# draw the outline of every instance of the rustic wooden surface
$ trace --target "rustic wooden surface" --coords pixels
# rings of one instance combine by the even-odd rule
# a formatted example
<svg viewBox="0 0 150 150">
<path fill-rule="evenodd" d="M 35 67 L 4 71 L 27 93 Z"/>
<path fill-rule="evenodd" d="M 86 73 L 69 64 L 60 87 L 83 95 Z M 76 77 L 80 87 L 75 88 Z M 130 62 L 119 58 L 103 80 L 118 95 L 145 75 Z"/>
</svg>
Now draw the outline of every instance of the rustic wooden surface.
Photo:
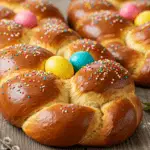
<svg viewBox="0 0 150 150">
<path fill-rule="evenodd" d="M 69 150 L 99 150 L 97 149 L 104 150 L 102 149 L 109 150 L 150 150 L 150 113 L 146 112 L 144 112 L 144 115 L 143 120 L 141 124 L 133 136 L 129 139 L 123 143 L 114 147 L 110 148 L 96 148 L 78 147 L 79 146 L 75 147 L 67 148 Z M 57 148 L 47 147 L 39 144 L 29 138 L 20 130 L 12 126 L 3 119 L 1 115 L 0 116 L 0 138 L 6 137 L 6 136 L 10 137 L 13 141 L 14 144 L 19 145 L 21 150 L 61 150 L 61 148 Z M 138 88 L 136 90 L 137 95 L 141 98 L 142 102 L 150 102 L 150 89 L 146 89 Z M 68 0 L 52 0 L 62 11 L 64 14 L 65 16 L 66 9 L 68 4 Z"/>
</svg>

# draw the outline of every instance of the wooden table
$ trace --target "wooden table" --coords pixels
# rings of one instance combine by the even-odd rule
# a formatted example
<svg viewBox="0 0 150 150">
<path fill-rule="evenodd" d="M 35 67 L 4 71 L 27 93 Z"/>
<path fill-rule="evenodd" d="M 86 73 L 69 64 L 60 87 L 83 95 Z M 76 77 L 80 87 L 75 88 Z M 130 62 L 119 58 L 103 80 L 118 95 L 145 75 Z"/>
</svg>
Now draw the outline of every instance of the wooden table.
<svg viewBox="0 0 150 150">
<path fill-rule="evenodd" d="M 110 148 L 92 148 L 80 147 L 76 147 L 66 148 L 69 150 L 97 150 L 99 149 L 104 150 L 102 149 L 109 150 L 150 150 L 150 113 L 146 112 L 144 112 L 144 115 L 143 120 L 141 124 L 133 136 L 129 139 L 123 143 L 114 147 Z M 0 138 L 6 137 L 6 136 L 10 137 L 13 141 L 13 144 L 20 146 L 20 149 L 23 150 L 61 150 L 61 148 L 53 148 L 44 146 L 37 143 L 29 138 L 20 130 L 12 126 L 3 119 L 1 115 L 0 116 Z M 142 102 L 150 102 L 150 89 L 146 89 L 138 88 L 136 90 L 137 95 L 141 98 Z M 64 15 L 65 15 L 67 7 L 69 0 L 52 0 L 62 11 Z"/>
</svg>

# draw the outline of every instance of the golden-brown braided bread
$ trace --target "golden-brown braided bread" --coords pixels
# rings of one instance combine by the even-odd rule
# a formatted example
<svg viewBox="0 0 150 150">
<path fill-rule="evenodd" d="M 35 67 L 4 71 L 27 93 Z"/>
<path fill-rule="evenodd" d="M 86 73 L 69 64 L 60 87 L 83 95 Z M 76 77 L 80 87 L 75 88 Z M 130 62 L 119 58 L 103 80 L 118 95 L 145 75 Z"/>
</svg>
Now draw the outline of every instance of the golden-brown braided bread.
<svg viewBox="0 0 150 150">
<path fill-rule="evenodd" d="M 14 45 L 4 49 L 0 51 L 0 68 L 1 66 L 0 75 L 0 79 L 1 79 L 7 75 L 12 73 L 13 72 L 17 71 L 21 69 L 28 69 L 32 70 L 41 69 L 43 70 L 44 68 L 44 64 L 47 59 L 53 55 L 52 53 L 44 49 L 39 47 L 40 46 L 34 46 L 22 44 L 17 44 L 19 45 Z"/>
<path fill-rule="evenodd" d="M 104 146 L 109 145 L 116 144 L 124 140 L 134 132 L 135 128 L 139 123 L 142 114 L 141 107 L 138 99 L 134 94 L 134 88 L 132 79 L 127 70 L 122 67 L 117 63 L 113 61 L 109 60 L 105 60 L 96 62 L 92 64 L 88 65 L 82 69 L 72 78 L 71 83 L 71 102 L 81 105 L 94 107 L 96 109 L 95 113 L 95 117 L 92 121 L 86 135 L 80 142 L 83 145 L 102 145 Z M 126 116 L 130 115 L 130 119 Z"/>
<path fill-rule="evenodd" d="M 120 16 L 118 12 L 110 9 L 103 9 L 99 8 L 95 10 L 91 7 L 96 5 L 96 1 L 93 1 L 85 0 L 86 4 L 85 6 L 81 5 L 80 10 L 81 11 L 86 11 L 85 7 L 86 7 L 87 3 L 91 9 L 91 12 L 90 10 L 75 22 L 71 22 L 73 21 L 75 17 L 76 16 L 71 14 L 75 14 L 78 12 L 78 8 L 75 4 L 75 1 L 72 0 L 69 7 L 68 12 L 68 18 L 69 22 L 79 34 L 83 37 L 84 37 L 96 40 L 109 50 L 111 53 L 116 59 L 118 61 L 125 67 L 129 70 L 131 74 L 137 85 L 147 86 L 150 87 L 150 81 L 148 78 L 150 72 L 149 55 L 149 51 L 148 53 L 149 46 L 147 42 L 150 41 L 149 36 L 148 38 L 149 32 L 150 31 L 144 31 L 146 30 L 142 27 L 135 29 L 135 27 L 130 21 L 126 20 Z M 138 2 L 137 5 L 141 10 L 149 10 L 149 3 L 147 2 Z M 136 32 L 137 31 L 137 29 L 140 29 L 140 31 Z M 135 32 L 137 33 L 130 34 L 135 31 Z M 109 1 L 105 2 L 109 4 Z M 132 36 L 132 35 L 136 35 L 137 36 Z M 116 2 L 118 1 L 114 1 L 112 2 Z M 146 25 L 144 26 L 148 26 L 150 25 Z M 146 45 L 144 44 L 147 43 Z"/>
<path fill-rule="evenodd" d="M 48 0 L 0 0 L 0 5 L 13 10 L 16 13 L 20 12 L 24 10 L 30 10 L 32 12 L 36 15 L 38 20 L 39 20 L 50 17 L 58 18 L 64 21 L 64 18 L 58 9 Z"/>
<path fill-rule="evenodd" d="M 24 123 L 23 128 L 24 132 L 29 136 L 43 144 L 48 145 L 65 147 L 66 146 L 70 146 L 74 145 L 79 144 L 80 140 L 83 138 L 86 133 L 89 126 L 94 116 L 95 112 L 94 108 L 82 106 L 80 105 L 71 104 L 67 104 L 57 103 L 59 104 L 54 104 L 49 107 L 46 107 L 31 117 Z"/>
<path fill-rule="evenodd" d="M 23 11 L 23 10 L 29 10 L 35 14 L 38 20 L 38 22 L 39 24 L 44 24 L 44 23 L 47 23 L 44 20 L 42 21 L 42 19 L 44 19 L 44 18 L 55 18 L 58 22 L 61 22 L 61 21 L 58 20 L 58 19 L 62 20 L 62 22 L 64 21 L 64 18 L 60 12 L 52 3 L 51 4 L 49 0 L 34 0 L 34 1 L 30 1 L 30 0 L 14 0 L 14 1 L 10 1 L 10 0 L 7 1 L 4 1 L 2 0 L 0 1 L 0 39 L 2 39 L 2 40 L 0 40 L 0 49 L 15 44 L 23 43 L 23 44 L 25 43 L 27 44 L 30 43 L 30 40 L 33 35 L 32 35 L 32 31 L 31 30 L 29 30 L 11 20 L 11 19 L 14 19 L 14 17 L 16 13 Z M 5 19 L 5 20 L 1 20 L 1 19 Z M 9 20 L 6 20 L 6 19 L 9 19 Z M 67 26 L 67 25 L 64 25 Z"/>
<path fill-rule="evenodd" d="M 6 7 L 0 5 L 0 19 L 5 19 L 5 18 L 9 19 L 13 19 L 13 18 L 15 15 L 14 11 Z"/>
<path fill-rule="evenodd" d="M 115 7 L 119 8 L 126 3 L 131 2 L 137 1 L 135 0 L 106 0 L 109 2 L 115 6 Z"/>
<path fill-rule="evenodd" d="M 16 44 L 24 43 L 28 44 L 30 40 L 30 38 L 32 35 L 32 34 L 31 30 L 29 30 L 25 28 L 21 25 L 16 23 L 16 22 L 12 20 L 3 19 L 1 20 L 0 21 L 0 49 Z"/>
<path fill-rule="evenodd" d="M 140 11 L 149 10 L 150 10 L 150 1 L 141 1 L 137 3 L 135 2 L 137 6 L 142 10 Z"/>
<path fill-rule="evenodd" d="M 104 59 L 108 59 L 115 60 L 114 57 L 112 57 L 111 53 L 108 52 L 108 50 L 96 42 L 89 39 L 78 39 L 80 40 L 76 40 L 72 42 L 64 47 L 58 50 L 60 51 L 57 52 L 57 56 L 58 55 L 65 57 L 66 59 L 70 59 L 70 58 L 75 52 L 82 51 L 86 51 L 90 53 L 94 59 L 96 61 L 102 59 L 100 60 Z"/>
<path fill-rule="evenodd" d="M 138 53 L 139 53 L 143 56 L 142 61 L 139 61 L 137 67 L 137 69 L 140 69 L 137 71 L 137 75 L 138 77 L 136 81 L 138 84 L 145 85 L 149 87 L 150 87 L 150 78 L 149 80 L 150 72 L 150 22 L 148 22 L 148 23 L 131 30 L 127 35 L 126 39 L 126 43 L 128 47 L 132 48 L 134 50 Z"/>
<path fill-rule="evenodd" d="M 116 59 L 119 62 L 126 68 L 129 70 L 132 75 L 132 78 L 133 76 L 135 82 L 137 83 L 135 84 L 141 85 L 148 86 L 149 83 L 145 83 L 147 82 L 145 81 L 138 82 L 139 75 L 140 75 L 139 73 L 142 68 L 141 67 L 141 61 L 142 63 L 145 59 L 141 52 L 140 53 L 126 46 L 123 42 L 124 41 L 116 40 L 112 40 L 114 41 L 105 42 L 104 44 L 105 46 L 109 51 Z M 144 77 L 143 80 L 145 80 Z"/>
<path fill-rule="evenodd" d="M 138 8 L 140 8 L 141 11 L 148 10 L 150 10 L 150 1 L 148 0 L 106 0 L 109 2 L 119 9 L 124 5 L 127 3 L 131 3 L 135 4 Z"/>
<path fill-rule="evenodd" d="M 17 9 L 22 6 L 20 5 L 26 0 L 0 0 L 0 5 L 4 6 L 10 9 L 11 9 L 16 12 L 16 8 Z"/>
<path fill-rule="evenodd" d="M 72 0 L 69 6 L 68 11 L 68 20 L 71 25 L 82 37 L 89 38 L 95 40 L 98 38 L 102 40 L 101 41 L 114 38 L 124 38 L 124 36 L 129 29 L 133 26 L 131 22 L 126 20 L 119 15 L 116 8 L 110 3 L 107 1 L 102 0 L 98 1 L 94 0 L 84 0 L 84 3 L 80 2 L 82 1 L 77 2 L 81 4 L 79 10 L 77 3 L 76 5 L 76 1 Z M 78 14 L 78 11 L 83 12 L 82 17 L 75 15 Z M 97 4 L 98 2 L 98 6 L 97 8 Z M 87 7 L 88 5 L 88 9 L 87 11 Z"/>
<path fill-rule="evenodd" d="M 36 0 L 32 1 L 12 1 L 12 7 L 15 13 L 28 8 L 24 8 L 25 4 L 30 4 L 28 9 L 31 9 L 37 16 L 39 20 L 37 27 L 31 30 L 25 28 L 11 20 L 0 20 L 0 72 L 0 110 L 6 120 L 15 126 L 23 129 L 23 130 L 28 136 L 42 144 L 53 146 L 70 146 L 80 144 L 80 145 L 101 146 L 108 146 L 122 142 L 131 136 L 141 121 L 142 115 L 142 109 L 140 101 L 135 94 L 134 84 L 130 75 L 127 70 L 123 68 L 120 64 L 115 62 L 113 56 L 102 46 L 96 42 L 86 39 L 80 39 L 80 36 L 63 22 L 63 18 L 57 9 L 56 10 L 48 0 Z M 71 79 L 65 80 L 58 78 L 54 75 L 45 72 L 45 61 L 54 55 L 50 52 L 70 59 L 71 55 L 78 51 L 88 51 L 93 57 L 97 61 L 84 67 L 75 74 Z M 0 1 L 0 3 L 11 5 L 11 1 Z M 122 33 L 117 34 L 117 38 L 121 38 Z"/>
<path fill-rule="evenodd" d="M 73 41 L 80 38 L 80 37 L 76 32 L 71 29 L 62 21 L 58 19 L 54 18 L 50 19 L 46 19 L 42 20 L 37 28 L 35 28 L 33 32 L 34 32 L 30 42 L 30 44 L 37 45 L 38 45 L 52 51 L 55 55 L 57 53 L 58 49 L 59 49 Z"/>
<path fill-rule="evenodd" d="M 143 52 L 148 52 L 150 48 L 150 22 L 149 22 L 145 24 L 140 26 L 133 29 L 129 32 L 128 33 L 127 37 L 126 38 L 126 42 L 128 46 L 136 50 L 145 53 Z"/>
<path fill-rule="evenodd" d="M 77 22 L 77 26 L 76 29 L 79 34 L 83 37 L 89 38 L 95 40 L 98 38 L 102 41 L 105 40 L 115 38 L 123 38 L 125 33 L 129 30 L 128 29 L 132 27 L 132 24 L 128 21 L 120 17 L 118 13 L 110 11 L 99 11 L 101 12 L 96 12 L 90 13 L 82 19 Z"/>
<path fill-rule="evenodd" d="M 142 109 L 140 101 L 136 96 L 133 82 L 131 77 L 127 70 L 125 69 L 119 64 L 114 61 L 105 59 L 86 66 L 79 71 L 73 78 L 66 81 L 57 78 L 52 74 L 48 74 L 43 71 L 39 71 L 40 67 L 34 64 L 36 59 L 43 61 L 45 61 L 45 53 L 50 53 L 47 51 L 38 47 L 40 54 L 36 56 L 33 52 L 34 47 L 26 46 L 25 51 L 31 55 L 26 59 L 31 60 L 32 67 L 33 65 L 36 70 L 34 70 L 26 63 L 15 71 L 11 71 L 3 77 L 0 83 L 0 105 L 1 111 L 5 118 L 14 125 L 23 129 L 26 134 L 30 137 L 43 144 L 53 146 L 71 146 L 77 144 L 95 146 L 106 146 L 119 143 L 131 136 L 141 121 L 142 113 Z M 6 57 L 17 63 L 21 64 L 21 59 L 15 57 L 19 57 L 23 59 L 23 54 L 19 52 L 21 56 L 11 57 L 12 52 L 8 52 L 8 54 L 1 53 L 1 57 Z M 23 52 L 25 45 L 17 45 L 12 48 L 14 53 L 18 54 L 18 47 L 22 47 Z M 37 47 L 35 47 L 36 52 Z"/>
<path fill-rule="evenodd" d="M 134 86 L 131 78 L 127 71 L 116 62 L 107 60 L 102 60 L 104 61 L 99 61 L 87 66 L 79 71 L 71 80 L 71 103 L 79 105 L 88 107 L 89 110 L 83 110 L 87 116 L 84 116 L 84 119 L 87 118 L 87 123 L 83 130 L 83 116 L 81 111 L 79 116 L 76 108 L 62 105 L 56 105 L 49 107 L 45 108 L 27 120 L 23 126 L 24 131 L 31 137 L 36 140 L 48 145 L 66 146 L 75 144 L 101 146 L 116 144 L 124 140 L 134 132 L 139 123 L 141 119 L 142 114 L 141 107 L 140 103 L 138 99 L 134 94 Z M 60 120 L 62 123 L 50 121 L 48 120 L 52 120 L 51 114 L 56 113 L 55 120 Z M 40 136 L 42 134 L 42 137 L 35 135 L 38 131 Z M 51 137 L 46 131 L 52 132 Z M 77 116 L 80 121 L 74 120 Z M 77 133 L 77 127 L 75 130 L 75 126 L 79 127 Z M 45 122 L 45 126 L 42 126 L 43 122 Z M 56 136 L 57 134 L 58 138 L 51 138 Z M 69 140 L 67 140 L 67 136 L 70 136 Z M 72 119 L 72 117 L 75 112 L 76 114 Z M 39 117 L 43 115 L 43 118 Z M 74 124 L 70 123 L 74 121 Z M 73 129 L 73 132 L 70 130 Z M 44 135 L 41 133 L 45 133 Z"/>
<path fill-rule="evenodd" d="M 21 40 L 23 35 L 23 28 L 22 26 L 18 24 L 13 21 L 9 20 L 0 20 L 0 48 L 4 48 L 4 47 L 19 43 L 20 43 Z"/>
<path fill-rule="evenodd" d="M 28 9 L 34 13 L 38 18 L 39 20 L 45 18 L 50 18 L 48 17 L 52 18 L 55 17 L 53 18 L 58 18 L 62 20 L 64 20 L 64 18 L 58 9 L 48 0 L 27 0 L 22 4 L 24 8 L 24 9 Z"/>
<path fill-rule="evenodd" d="M 42 71 L 36 71 L 32 70 L 32 71 L 27 70 L 23 70 L 14 73 L 9 76 L 9 80 L 5 81 L 1 81 L 1 87 L 2 85 L 1 93 L 5 93 L 0 96 L 1 102 L 0 100 L 1 111 L 4 116 L 9 122 L 18 127 L 21 127 L 26 119 L 31 115 L 40 109 L 44 106 L 46 107 L 46 106 L 52 102 L 55 102 L 60 101 L 64 102 L 68 100 L 68 96 L 66 96 L 66 91 L 64 91 L 64 84 L 53 75 L 49 75 Z M 5 96 L 8 91 L 8 95 L 6 98 Z"/>
<path fill-rule="evenodd" d="M 137 27 L 128 32 L 125 41 L 118 40 L 114 40 L 106 41 L 103 43 L 102 43 L 110 52 L 116 59 L 119 62 L 126 68 L 129 70 L 133 77 L 136 83 L 136 84 L 147 87 L 150 87 L 150 81 L 149 77 L 150 73 L 150 60 L 149 62 L 150 56 L 150 51 L 149 53 L 150 45 L 150 32 L 149 30 L 150 26 L 150 22 L 139 27 Z"/>
<path fill-rule="evenodd" d="M 14 21 L 8 21 L 15 18 L 14 17 L 18 12 L 24 11 L 24 10 L 29 10 L 35 14 L 38 20 L 38 22 L 39 24 L 44 24 L 44 23 L 47 23 L 44 20 L 42 21 L 42 19 L 44 19 L 47 18 L 48 21 L 48 18 L 54 18 L 57 19 L 56 23 L 58 21 L 58 22 L 61 22 L 58 19 L 62 20 L 62 23 L 64 21 L 64 18 L 60 11 L 49 0 L 34 0 L 34 1 L 30 1 L 30 0 L 13 0 L 12 2 L 11 0 L 0 0 L 0 39 L 2 39 L 2 40 L 0 40 L 0 49 L 15 44 L 24 43 L 29 44 L 30 43 L 30 40 L 33 35 L 32 35 L 32 31 L 14 22 Z M 1 20 L 1 19 L 5 19 L 5 20 Z M 9 20 L 6 20 L 6 19 L 9 19 Z"/>
<path fill-rule="evenodd" d="M 14 3 L 18 3 L 26 1 L 24 0 L 0 0 L 1 4 L 2 3 L 4 2 L 9 4 L 11 1 L 12 5 Z"/>
<path fill-rule="evenodd" d="M 71 27 L 75 28 L 77 21 L 83 17 L 90 12 L 93 12 L 101 10 L 114 10 L 115 12 L 116 8 L 110 3 L 109 3 L 105 0 L 87 0 L 89 1 L 83 0 L 72 0 L 69 7 L 68 14 L 68 21 Z"/>
</svg>

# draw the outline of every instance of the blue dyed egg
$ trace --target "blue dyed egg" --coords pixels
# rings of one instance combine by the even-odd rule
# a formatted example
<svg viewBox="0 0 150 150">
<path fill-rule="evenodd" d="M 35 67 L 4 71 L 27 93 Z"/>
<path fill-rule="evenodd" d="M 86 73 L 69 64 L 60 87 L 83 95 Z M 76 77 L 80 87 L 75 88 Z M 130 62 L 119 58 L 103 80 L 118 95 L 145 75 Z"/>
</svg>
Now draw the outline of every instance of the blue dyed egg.
<svg viewBox="0 0 150 150">
<path fill-rule="evenodd" d="M 73 65 L 74 69 L 76 72 L 82 68 L 83 66 L 87 66 L 86 65 L 91 63 L 95 61 L 94 60 L 90 53 L 89 52 L 81 51 L 79 52 L 77 52 L 72 55 L 70 59 L 71 64 Z"/>
</svg>

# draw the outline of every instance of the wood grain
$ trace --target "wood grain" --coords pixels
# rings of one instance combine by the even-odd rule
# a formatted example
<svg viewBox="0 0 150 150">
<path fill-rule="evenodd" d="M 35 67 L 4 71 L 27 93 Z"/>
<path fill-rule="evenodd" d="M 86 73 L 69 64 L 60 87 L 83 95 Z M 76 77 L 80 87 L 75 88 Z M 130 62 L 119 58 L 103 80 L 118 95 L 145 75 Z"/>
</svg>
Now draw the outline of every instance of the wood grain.
<svg viewBox="0 0 150 150">
<path fill-rule="evenodd" d="M 97 150 L 99 149 L 104 150 L 102 149 L 109 150 L 150 150 L 150 113 L 146 112 L 144 112 L 144 115 L 143 120 L 141 124 L 132 137 L 123 143 L 119 145 L 109 148 L 89 148 L 77 146 L 75 147 L 66 148 L 65 150 Z M 56 148 L 48 147 L 41 145 L 27 137 L 21 130 L 11 126 L 7 121 L 6 122 L 0 114 L 0 138 L 6 137 L 6 136 L 10 137 L 13 141 L 13 144 L 19 145 L 21 150 L 61 150 L 61 148 Z M 138 88 L 136 90 L 137 95 L 141 98 L 142 102 L 150 102 L 150 89 L 146 89 Z M 66 15 L 66 12 L 69 0 L 52 0 L 53 4 L 54 3 L 61 9 L 63 14 Z"/>
</svg>

